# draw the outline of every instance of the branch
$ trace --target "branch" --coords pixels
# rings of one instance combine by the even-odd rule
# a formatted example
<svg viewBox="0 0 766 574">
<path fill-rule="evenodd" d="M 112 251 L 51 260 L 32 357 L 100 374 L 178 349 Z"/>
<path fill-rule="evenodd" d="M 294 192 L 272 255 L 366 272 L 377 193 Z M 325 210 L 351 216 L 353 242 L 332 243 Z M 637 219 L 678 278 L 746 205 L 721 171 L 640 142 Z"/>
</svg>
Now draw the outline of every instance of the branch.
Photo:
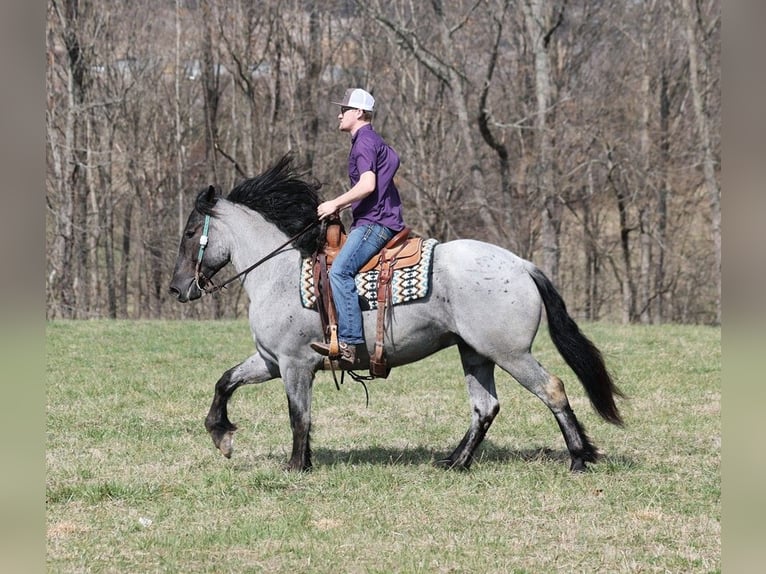
<svg viewBox="0 0 766 574">
<path fill-rule="evenodd" d="M 379 12 L 375 11 L 364 2 L 357 0 L 357 5 L 379 23 L 393 33 L 395 37 L 399 39 L 399 43 L 405 47 L 416 59 L 446 85 L 450 85 L 449 74 L 450 67 L 438 57 L 423 46 L 416 35 L 410 31 L 394 22 L 386 18 Z"/>
<path fill-rule="evenodd" d="M 492 122 L 496 127 L 501 128 L 524 129 L 534 130 L 539 129 L 533 126 L 528 125 L 533 118 L 540 114 L 535 113 L 530 116 L 527 116 L 513 123 L 505 123 L 494 120 Z M 550 105 L 544 112 L 546 114 L 554 109 L 562 103 L 571 100 L 572 96 L 567 96 Z"/>
<path fill-rule="evenodd" d="M 248 176 L 242 169 L 236 160 L 231 156 L 224 151 L 219 145 L 217 141 L 214 144 L 214 149 L 218 152 L 233 164 L 236 170 L 243 178 L 247 178 Z"/>
<path fill-rule="evenodd" d="M 461 21 L 456 24 L 456 25 L 449 29 L 449 35 L 452 36 L 456 32 L 460 30 L 468 21 L 470 17 L 476 9 L 484 0 L 476 0 L 475 4 L 468 10 Z M 506 6 L 507 8 L 507 1 Z"/>
<path fill-rule="evenodd" d="M 557 20 L 553 26 L 545 35 L 543 39 L 543 45 L 545 49 L 547 49 L 552 36 L 555 32 L 560 26 L 563 22 L 564 17 L 564 13 L 568 0 L 564 0 L 560 9 Z"/>
<path fill-rule="evenodd" d="M 496 66 L 503 29 L 503 18 L 507 9 L 508 2 L 506 2 L 501 18 L 497 19 L 497 31 L 495 40 L 491 54 L 483 89 L 480 96 L 479 111 L 479 129 L 485 141 L 498 155 L 503 162 L 507 162 L 509 155 L 506 146 L 497 140 L 490 129 L 489 125 L 491 118 L 491 113 L 487 108 L 487 103 L 489 91 Z"/>
</svg>

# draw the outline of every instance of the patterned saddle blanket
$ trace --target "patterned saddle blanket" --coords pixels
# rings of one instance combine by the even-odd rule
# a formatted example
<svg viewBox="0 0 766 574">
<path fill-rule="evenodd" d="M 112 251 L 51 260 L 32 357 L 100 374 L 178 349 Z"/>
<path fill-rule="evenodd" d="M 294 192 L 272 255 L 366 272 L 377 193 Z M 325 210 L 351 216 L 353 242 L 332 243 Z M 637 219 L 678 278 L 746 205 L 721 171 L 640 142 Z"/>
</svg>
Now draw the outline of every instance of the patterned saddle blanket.
<svg viewBox="0 0 766 574">
<path fill-rule="evenodd" d="M 419 262 L 411 266 L 393 270 L 391 284 L 391 305 L 396 305 L 420 299 L 427 296 L 430 290 L 432 258 L 434 248 L 438 243 L 437 239 L 429 238 L 422 241 L 422 255 Z M 360 272 L 355 279 L 363 310 L 373 310 L 378 308 L 377 297 L 378 280 L 379 272 L 376 268 Z M 310 309 L 316 308 L 316 294 L 314 272 L 312 257 L 304 258 L 301 268 L 301 300 L 304 307 Z"/>
</svg>

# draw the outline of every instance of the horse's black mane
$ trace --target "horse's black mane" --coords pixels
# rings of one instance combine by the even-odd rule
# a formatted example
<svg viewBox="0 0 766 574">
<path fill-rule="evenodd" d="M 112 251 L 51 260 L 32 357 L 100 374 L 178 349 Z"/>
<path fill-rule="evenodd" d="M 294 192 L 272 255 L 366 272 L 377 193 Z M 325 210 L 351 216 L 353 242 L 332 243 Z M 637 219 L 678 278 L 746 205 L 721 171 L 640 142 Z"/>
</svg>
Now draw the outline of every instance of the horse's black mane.
<svg viewBox="0 0 766 574">
<path fill-rule="evenodd" d="M 317 221 L 317 207 L 319 203 L 318 191 L 322 185 L 317 181 L 308 181 L 295 171 L 292 165 L 293 155 L 288 153 L 281 158 L 267 170 L 258 176 L 244 180 L 236 185 L 227 196 L 228 201 L 243 205 L 259 213 L 268 221 L 276 226 L 289 237 L 296 235 L 312 223 Z M 305 257 L 316 251 L 319 234 L 319 226 L 315 226 L 292 243 Z"/>
</svg>

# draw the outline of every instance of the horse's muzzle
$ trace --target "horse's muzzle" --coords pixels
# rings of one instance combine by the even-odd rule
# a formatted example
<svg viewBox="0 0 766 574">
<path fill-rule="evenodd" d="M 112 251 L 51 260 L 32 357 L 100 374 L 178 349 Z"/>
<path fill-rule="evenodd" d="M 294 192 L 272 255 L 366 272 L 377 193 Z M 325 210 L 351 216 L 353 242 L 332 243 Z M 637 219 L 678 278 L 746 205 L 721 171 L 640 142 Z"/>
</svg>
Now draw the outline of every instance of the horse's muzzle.
<svg viewBox="0 0 766 574">
<path fill-rule="evenodd" d="M 195 280 L 192 279 L 184 285 L 179 285 L 179 283 L 175 281 L 171 282 L 168 290 L 170 294 L 176 298 L 179 302 L 184 303 L 198 299 L 202 296 L 202 291 L 198 289 Z"/>
</svg>

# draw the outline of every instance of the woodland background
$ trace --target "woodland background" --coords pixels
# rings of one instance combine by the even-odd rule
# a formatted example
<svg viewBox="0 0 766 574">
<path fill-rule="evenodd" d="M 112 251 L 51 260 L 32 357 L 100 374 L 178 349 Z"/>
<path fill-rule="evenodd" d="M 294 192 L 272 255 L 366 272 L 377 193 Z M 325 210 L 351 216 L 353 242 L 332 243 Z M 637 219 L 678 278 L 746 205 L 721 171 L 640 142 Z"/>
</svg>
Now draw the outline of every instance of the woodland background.
<svg viewBox="0 0 766 574">
<path fill-rule="evenodd" d="M 166 293 L 181 231 L 197 191 L 211 183 L 227 193 L 239 179 L 259 173 L 287 151 L 294 153 L 301 168 L 323 183 L 327 199 L 347 189 L 348 136 L 337 131 L 337 107 L 329 104 L 349 87 L 365 87 L 378 99 L 374 125 L 403 157 L 397 182 L 405 203 L 407 221 L 418 233 L 440 239 L 475 238 L 499 244 L 539 264 L 555 281 L 576 318 L 632 323 L 721 323 L 721 175 L 720 0 L 427 0 L 244 1 L 240 0 L 49 0 L 46 27 L 47 77 L 46 134 L 46 318 L 217 318 L 242 316 L 247 302 L 239 287 L 190 305 L 179 305 Z"/>
</svg>

